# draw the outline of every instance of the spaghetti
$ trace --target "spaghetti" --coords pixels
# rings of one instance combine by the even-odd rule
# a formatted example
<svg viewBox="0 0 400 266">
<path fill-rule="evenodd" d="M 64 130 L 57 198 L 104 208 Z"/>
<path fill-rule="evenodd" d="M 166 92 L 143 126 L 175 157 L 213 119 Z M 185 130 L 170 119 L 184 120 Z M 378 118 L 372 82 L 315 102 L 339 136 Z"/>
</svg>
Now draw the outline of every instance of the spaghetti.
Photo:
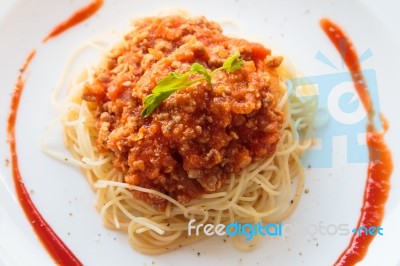
<svg viewBox="0 0 400 266">
<path fill-rule="evenodd" d="M 206 235 L 194 236 L 187 236 L 188 220 L 195 219 L 197 224 L 227 224 L 235 222 L 244 223 L 272 223 L 282 221 L 292 213 L 299 201 L 304 182 L 304 177 L 300 159 L 301 155 L 311 144 L 311 128 L 316 107 L 316 98 L 298 98 L 295 93 L 286 91 L 285 83 L 292 75 L 282 66 L 278 66 L 279 82 L 277 90 L 274 94 L 277 108 L 283 115 L 279 133 L 280 139 L 270 156 L 255 159 L 237 172 L 232 171 L 227 173 L 225 178 L 221 178 L 221 184 L 212 191 L 208 191 L 188 200 L 184 200 L 154 188 L 126 182 L 126 173 L 120 168 L 115 167 L 115 154 L 109 150 L 99 149 L 98 144 L 99 133 L 98 122 L 100 105 L 95 101 L 87 101 L 82 98 L 88 80 L 92 80 L 94 74 L 87 70 L 71 85 L 71 90 L 66 101 L 60 105 L 60 120 L 65 130 L 66 142 L 75 159 L 68 159 L 69 163 L 81 167 L 90 184 L 97 194 L 97 207 L 105 225 L 110 228 L 126 231 L 130 243 L 136 250 L 148 254 L 158 254 L 202 240 Z M 234 244 L 241 250 L 250 250 L 261 240 L 257 235 L 252 241 L 244 242 L 234 237 Z M 44 147 L 45 152 L 64 161 L 65 157 Z M 267 56 L 261 54 L 259 48 L 253 56 L 261 58 Z M 158 202 L 164 202 L 162 206 L 153 203 L 149 199 L 156 198 Z"/>
</svg>

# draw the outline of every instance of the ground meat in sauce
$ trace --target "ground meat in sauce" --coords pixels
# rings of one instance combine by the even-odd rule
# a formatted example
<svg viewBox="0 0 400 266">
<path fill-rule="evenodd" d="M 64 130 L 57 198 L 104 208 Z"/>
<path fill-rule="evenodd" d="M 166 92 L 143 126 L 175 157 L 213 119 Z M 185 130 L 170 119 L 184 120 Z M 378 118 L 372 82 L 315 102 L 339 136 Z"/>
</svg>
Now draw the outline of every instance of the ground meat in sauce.
<svg viewBox="0 0 400 266">
<path fill-rule="evenodd" d="M 127 183 L 160 191 L 183 203 L 199 197 L 204 193 L 216 191 L 221 186 L 221 182 L 231 173 L 237 173 L 251 163 L 273 155 L 280 137 L 280 130 L 283 119 L 282 113 L 276 109 L 275 98 L 279 91 L 279 78 L 276 68 L 281 64 L 282 58 L 271 56 L 270 51 L 259 44 L 224 36 L 219 25 L 204 18 L 185 18 L 178 16 L 146 18 L 134 22 L 134 30 L 127 34 L 122 43 L 113 49 L 104 63 L 96 70 L 93 80 L 87 83 L 84 88 L 83 99 L 98 104 L 97 125 L 99 132 L 97 143 L 99 150 L 103 152 L 111 152 L 115 155 L 114 166 L 124 172 Z M 171 72 L 186 72 L 194 62 L 199 63 L 211 71 L 221 66 L 224 61 L 236 51 L 240 52 L 244 63 L 241 69 L 229 74 L 224 71 L 218 72 L 213 78 L 211 85 L 203 81 L 192 85 L 175 93 L 166 100 L 147 118 L 142 118 L 143 101 L 161 79 Z M 164 209 L 167 202 L 158 196 L 136 192 L 134 196 L 149 203 L 157 209 Z"/>
</svg>

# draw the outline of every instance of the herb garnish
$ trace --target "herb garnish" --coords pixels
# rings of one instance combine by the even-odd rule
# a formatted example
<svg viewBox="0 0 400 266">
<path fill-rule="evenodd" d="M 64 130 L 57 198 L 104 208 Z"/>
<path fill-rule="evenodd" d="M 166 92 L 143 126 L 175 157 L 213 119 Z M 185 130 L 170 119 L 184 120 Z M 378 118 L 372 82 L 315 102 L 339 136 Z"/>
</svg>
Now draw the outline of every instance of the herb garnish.
<svg viewBox="0 0 400 266">
<path fill-rule="evenodd" d="M 178 90 L 185 88 L 193 84 L 204 80 L 211 84 L 212 77 L 219 71 L 225 70 L 230 73 L 241 68 L 243 64 L 243 60 L 239 58 L 241 53 L 235 52 L 232 56 L 226 59 L 222 66 L 218 68 L 211 72 L 207 71 L 205 67 L 198 63 L 194 63 L 191 67 L 189 71 L 185 73 L 181 73 L 173 72 L 159 81 L 156 86 L 152 91 L 152 93 L 147 96 L 144 101 L 144 109 L 142 113 L 142 117 L 148 117 L 154 110 L 160 104 L 165 100 L 172 94 Z M 196 79 L 190 79 L 190 77 L 195 74 L 199 74 L 204 76 Z"/>
</svg>

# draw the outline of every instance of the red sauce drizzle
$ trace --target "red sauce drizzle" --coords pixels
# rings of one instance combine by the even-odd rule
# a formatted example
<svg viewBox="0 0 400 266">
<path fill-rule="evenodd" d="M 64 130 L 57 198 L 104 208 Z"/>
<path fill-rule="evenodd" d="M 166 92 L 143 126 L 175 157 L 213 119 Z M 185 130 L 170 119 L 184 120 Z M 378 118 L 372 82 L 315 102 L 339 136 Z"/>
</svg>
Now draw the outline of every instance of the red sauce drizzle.
<svg viewBox="0 0 400 266">
<path fill-rule="evenodd" d="M 369 158 L 367 178 L 365 187 L 363 203 L 360 215 L 356 229 L 362 226 L 368 227 L 375 226 L 380 226 L 384 217 L 385 205 L 388 198 L 390 187 L 390 178 L 393 168 L 393 163 L 391 153 L 383 138 L 388 128 L 387 122 L 382 116 L 384 132 L 378 132 L 373 122 L 374 111 L 366 83 L 362 74 L 357 53 L 354 46 L 349 38 L 339 26 L 328 19 L 322 19 L 319 24 L 340 53 L 352 76 L 354 86 L 359 96 L 368 115 L 367 134 L 367 143 L 369 151 Z M 351 239 L 350 243 L 337 260 L 334 265 L 353 265 L 362 260 L 365 256 L 374 236 L 368 234 L 367 236 L 364 231 L 360 234 L 354 234 Z"/>
<path fill-rule="evenodd" d="M 36 51 L 32 50 L 21 69 L 15 85 L 13 94 L 12 94 L 10 111 L 8 119 L 7 136 L 10 147 L 11 153 L 12 172 L 17 196 L 20 204 L 24 211 L 33 228 L 47 250 L 58 264 L 65 265 L 83 265 L 74 255 L 70 250 L 56 234 L 42 216 L 33 203 L 23 181 L 18 165 L 18 158 L 16 148 L 15 127 L 20 100 L 24 87 L 25 80 L 23 76 L 26 70 L 36 53 Z"/>
<path fill-rule="evenodd" d="M 90 17 L 99 9 L 100 9 L 103 4 L 104 0 L 94 0 L 85 6 L 79 9 L 68 18 L 64 21 L 60 23 L 44 38 L 43 42 L 45 42 L 54 37 L 60 34 Z"/>
<path fill-rule="evenodd" d="M 7 133 L 8 142 L 10 146 L 12 168 L 12 172 L 17 196 L 20 204 L 26 216 L 30 222 L 34 230 L 50 255 L 51 255 L 57 264 L 64 265 L 79 266 L 83 264 L 79 260 L 63 242 L 52 229 L 39 212 L 32 201 L 23 181 L 18 165 L 18 158 L 16 148 L 15 127 L 20 100 L 24 87 L 25 80 L 24 75 L 30 63 L 36 54 L 36 50 L 32 50 L 21 69 L 16 82 L 12 96 L 8 120 Z M 103 0 L 93 0 L 92 2 L 78 10 L 67 19 L 55 27 L 51 33 L 42 41 L 44 42 L 60 34 L 88 18 L 94 14 L 103 4 Z"/>
</svg>

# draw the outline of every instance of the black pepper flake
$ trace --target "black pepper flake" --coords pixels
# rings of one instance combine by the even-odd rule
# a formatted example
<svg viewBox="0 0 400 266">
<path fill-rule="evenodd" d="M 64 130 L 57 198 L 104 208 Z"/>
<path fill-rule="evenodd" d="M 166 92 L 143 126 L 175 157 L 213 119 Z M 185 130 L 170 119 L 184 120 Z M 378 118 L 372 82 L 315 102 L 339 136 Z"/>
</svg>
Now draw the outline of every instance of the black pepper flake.
<svg viewBox="0 0 400 266">
<path fill-rule="evenodd" d="M 202 254 L 199 252 L 197 252 L 197 256 L 200 256 Z"/>
</svg>

